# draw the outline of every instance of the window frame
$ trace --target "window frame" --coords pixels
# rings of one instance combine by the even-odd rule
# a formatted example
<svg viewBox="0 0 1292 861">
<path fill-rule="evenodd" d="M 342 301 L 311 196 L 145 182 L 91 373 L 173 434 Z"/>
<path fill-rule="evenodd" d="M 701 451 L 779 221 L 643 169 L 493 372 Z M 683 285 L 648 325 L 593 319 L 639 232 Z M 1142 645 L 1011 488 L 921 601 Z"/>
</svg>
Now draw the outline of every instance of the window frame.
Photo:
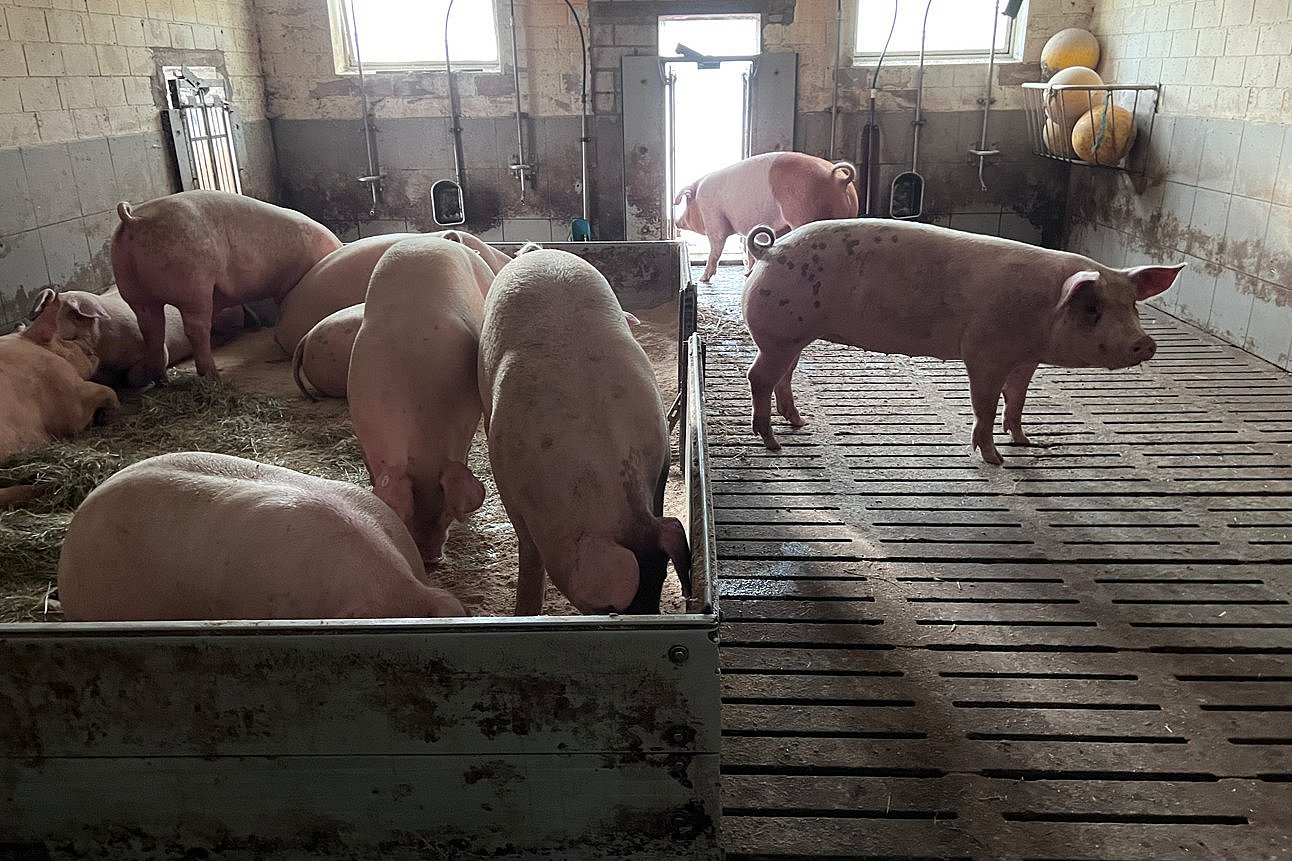
<svg viewBox="0 0 1292 861">
<path fill-rule="evenodd" d="M 1025 17 L 1027 10 L 1026 5 L 1016 18 L 1000 17 L 1005 19 L 1006 27 L 1002 47 L 994 49 L 990 52 L 982 50 L 970 51 L 925 51 L 925 64 L 960 63 L 986 63 L 992 55 L 997 62 L 1018 60 L 1021 50 L 1022 35 L 1026 32 Z M 847 12 L 843 23 L 848 38 L 841 61 L 850 61 L 854 67 L 869 67 L 874 65 L 881 55 L 877 52 L 859 52 L 857 48 L 857 29 L 860 13 L 860 0 L 854 0 L 846 5 Z M 919 53 L 918 47 L 911 50 L 890 50 L 883 54 L 885 63 L 892 62 L 899 65 L 918 63 Z M 909 0 L 897 0 L 897 2 L 909 2 Z"/>
<path fill-rule="evenodd" d="M 479 72 L 496 73 L 504 70 L 504 54 L 501 42 L 500 0 L 489 0 L 493 14 L 497 59 L 492 62 L 456 59 L 450 54 L 449 63 L 437 60 L 390 62 L 379 62 L 363 59 L 364 74 L 385 72 L 389 73 L 445 71 L 447 64 L 455 72 Z M 359 75 L 350 16 L 354 0 L 327 0 L 334 66 L 337 75 Z M 458 0 L 458 2 L 480 2 L 480 0 Z"/>
</svg>

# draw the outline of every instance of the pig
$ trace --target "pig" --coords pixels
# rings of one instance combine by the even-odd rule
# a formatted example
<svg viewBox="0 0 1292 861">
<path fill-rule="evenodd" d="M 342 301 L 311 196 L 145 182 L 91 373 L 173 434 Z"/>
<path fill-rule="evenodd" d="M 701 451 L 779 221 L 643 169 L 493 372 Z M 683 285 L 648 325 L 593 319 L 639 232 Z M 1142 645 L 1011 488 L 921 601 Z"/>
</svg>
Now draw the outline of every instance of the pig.
<svg viewBox="0 0 1292 861">
<path fill-rule="evenodd" d="M 373 271 L 360 326 L 353 345 L 346 385 L 352 422 L 376 495 L 394 510 L 409 529 L 427 566 L 438 564 L 451 520 L 463 520 L 484 503 L 485 488 L 465 464 L 482 413 L 476 378 L 476 362 L 484 298 L 494 275 L 479 255 L 465 245 L 447 238 L 419 236 L 397 242 L 381 257 Z"/>
<path fill-rule="evenodd" d="M 858 214 L 858 196 L 854 183 L 856 168 L 847 161 L 832 162 L 799 152 L 772 152 L 753 156 L 705 175 L 681 190 L 674 201 L 674 207 L 686 201 L 685 211 L 674 221 L 677 227 L 706 235 L 710 244 L 709 256 L 700 281 L 707 284 L 714 274 L 725 242 L 732 234 L 745 234 L 760 224 L 770 225 L 778 236 L 792 229 L 814 221 L 852 217 Z M 745 253 L 745 275 L 751 270 L 752 258 Z"/>
<path fill-rule="evenodd" d="M 113 389 L 88 381 L 99 365 L 92 346 L 98 335 L 98 324 L 107 313 L 91 293 L 65 302 L 61 313 L 44 315 L 23 331 L 0 336 L 0 460 L 76 434 L 95 421 L 107 421 L 119 408 L 119 401 Z"/>
<path fill-rule="evenodd" d="M 112 239 L 111 260 L 120 295 L 136 314 L 145 345 L 144 373 L 149 382 L 165 382 L 166 364 L 164 306 L 172 305 L 178 308 L 199 376 L 219 378 L 211 351 L 210 333 L 214 311 L 255 300 L 271 298 L 279 302 L 316 262 L 342 245 L 331 231 L 301 213 L 227 191 L 192 190 L 158 198 L 133 208 L 126 201 L 117 204 L 119 222 Z"/>
<path fill-rule="evenodd" d="M 353 484 L 310 476 L 286 468 L 209 452 L 178 452 L 152 457 L 123 468 L 92 491 L 77 509 L 67 530 L 58 563 L 58 592 L 65 618 L 76 621 L 427 617 L 468 616 L 456 596 L 422 582 L 426 575 L 410 535 L 392 512 L 369 492 Z"/>
<path fill-rule="evenodd" d="M 805 424 L 794 405 L 791 380 L 801 350 L 817 338 L 883 353 L 964 360 L 975 418 L 971 441 L 987 464 L 1003 463 L 992 436 L 999 396 L 1006 400 L 1003 428 L 1017 445 L 1028 445 L 1021 419 L 1027 387 L 1038 364 L 1116 369 L 1134 366 L 1153 357 L 1156 344 L 1140 325 L 1135 303 L 1168 290 L 1185 264 L 1112 269 L 1080 255 L 929 225 L 884 220 L 844 219 L 812 223 L 775 240 L 773 228 L 759 225 L 746 238 L 747 251 L 757 260 L 742 292 L 744 320 L 759 350 L 748 373 L 753 403 L 753 428 L 770 451 L 780 447 L 771 427 L 770 402 L 774 391 L 779 413 L 797 428 Z"/>
<path fill-rule="evenodd" d="M 80 301 L 80 297 L 93 295 L 106 314 L 99 322 L 98 333 L 92 347 L 99 360 L 98 369 L 90 379 L 96 382 L 116 388 L 141 388 L 149 382 L 144 373 L 145 346 L 135 315 L 114 286 L 100 295 L 81 291 L 57 291 L 47 288 L 38 295 L 30 316 L 35 320 L 47 315 L 60 315 L 68 303 Z M 191 356 L 192 348 L 184 332 L 179 311 L 170 305 L 165 307 L 165 354 L 168 367 Z M 212 342 L 224 342 L 245 325 L 245 318 L 242 306 L 221 309 L 213 318 Z"/>
<path fill-rule="evenodd" d="M 335 398 L 345 398 L 347 393 L 347 379 L 353 345 L 363 318 L 364 304 L 360 303 L 330 314 L 314 326 L 297 344 L 292 357 L 293 379 L 302 393 L 312 401 L 318 401 L 318 395 Z M 309 385 L 313 386 L 317 393 L 310 391 Z"/>
<path fill-rule="evenodd" d="M 511 258 L 469 233 L 450 230 L 431 234 L 397 233 L 364 238 L 347 244 L 339 251 L 318 262 L 283 299 L 274 335 L 276 343 L 288 354 L 293 354 L 300 341 L 312 327 L 333 312 L 363 302 L 372 272 L 379 258 L 395 243 L 414 236 L 425 235 L 455 239 L 478 253 L 495 275 Z"/>
<path fill-rule="evenodd" d="M 657 613 L 668 563 L 671 559 L 685 595 L 690 596 L 690 547 L 679 519 L 661 516 L 670 454 L 662 403 L 652 365 L 630 332 L 628 322 L 607 280 L 588 262 L 561 250 L 524 250 L 498 274 L 486 300 L 479 359 L 479 382 L 491 465 L 498 492 L 519 541 L 519 568 L 516 615 L 541 613 L 545 574 L 581 613 Z"/>
</svg>

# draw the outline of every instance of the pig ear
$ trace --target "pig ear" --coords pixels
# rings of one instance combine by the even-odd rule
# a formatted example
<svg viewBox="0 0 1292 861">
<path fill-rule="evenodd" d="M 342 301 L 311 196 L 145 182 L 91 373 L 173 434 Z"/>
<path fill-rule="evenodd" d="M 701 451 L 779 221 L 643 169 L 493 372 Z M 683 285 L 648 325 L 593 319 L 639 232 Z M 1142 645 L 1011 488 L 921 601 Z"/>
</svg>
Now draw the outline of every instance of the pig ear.
<svg viewBox="0 0 1292 861">
<path fill-rule="evenodd" d="M 437 234 L 438 237 L 449 241 L 465 244 L 463 237 L 459 232 L 452 230 L 447 230 Z"/>
<path fill-rule="evenodd" d="M 485 486 L 464 464 L 454 461 L 446 461 L 442 474 L 441 482 L 445 495 L 446 505 L 453 518 L 459 521 L 465 520 L 468 515 L 481 507 L 485 497 Z"/>
<path fill-rule="evenodd" d="M 624 610 L 632 604 L 639 586 L 640 570 L 636 555 L 626 548 L 602 537 L 585 533 L 577 540 L 575 565 L 569 576 L 570 599 L 584 613 L 594 613 Z"/>
<path fill-rule="evenodd" d="M 1070 303 L 1080 290 L 1086 286 L 1095 284 L 1099 278 L 1099 272 L 1092 270 L 1083 270 L 1073 274 L 1066 279 L 1063 285 L 1058 305 L 1062 307 Z"/>
<path fill-rule="evenodd" d="M 630 312 L 624 310 L 624 317 L 627 323 L 631 326 L 635 326 L 640 325 L 640 320 Z"/>
<path fill-rule="evenodd" d="M 1182 263 L 1174 266 L 1168 266 L 1146 265 L 1122 270 L 1129 279 L 1134 283 L 1137 293 L 1137 300 L 1143 300 L 1159 294 L 1170 288 L 1186 264 Z"/>
<path fill-rule="evenodd" d="M 28 315 L 32 319 L 36 318 L 48 305 L 57 295 L 56 291 L 49 288 L 44 288 L 38 295 Z"/>
<path fill-rule="evenodd" d="M 91 294 L 83 293 L 64 293 L 62 297 L 63 301 L 73 312 L 81 317 L 92 319 L 106 319 L 109 315 L 100 301 Z"/>
<path fill-rule="evenodd" d="M 668 555 L 673 564 L 678 576 L 683 596 L 687 598 L 692 597 L 692 583 L 690 575 L 691 563 L 690 544 L 681 522 L 676 517 L 666 517 L 658 520 L 660 546 Z"/>
<path fill-rule="evenodd" d="M 542 247 L 539 243 L 530 241 L 532 242 L 527 242 L 518 249 L 515 254 L 515 257 L 519 257 L 524 254 L 533 251 L 542 250 Z"/>
</svg>

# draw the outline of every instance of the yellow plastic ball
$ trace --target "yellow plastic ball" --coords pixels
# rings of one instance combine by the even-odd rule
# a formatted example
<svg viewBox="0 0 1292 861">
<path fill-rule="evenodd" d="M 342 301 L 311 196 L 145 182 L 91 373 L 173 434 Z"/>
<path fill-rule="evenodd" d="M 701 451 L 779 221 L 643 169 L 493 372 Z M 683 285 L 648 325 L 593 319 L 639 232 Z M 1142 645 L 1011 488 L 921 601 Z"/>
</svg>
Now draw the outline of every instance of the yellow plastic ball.
<svg viewBox="0 0 1292 861">
<path fill-rule="evenodd" d="M 1132 112 L 1119 106 L 1098 106 L 1079 118 L 1073 129 L 1071 141 L 1073 150 L 1080 159 L 1088 163 L 1115 167 L 1129 152 L 1134 141 L 1136 129 Z"/>
<path fill-rule="evenodd" d="M 1087 30 L 1073 27 L 1061 30 L 1051 36 L 1042 49 L 1041 58 L 1041 70 L 1044 79 L 1048 79 L 1056 73 L 1067 68 L 1079 66 L 1093 69 L 1099 64 L 1100 48 L 1096 37 Z"/>
</svg>

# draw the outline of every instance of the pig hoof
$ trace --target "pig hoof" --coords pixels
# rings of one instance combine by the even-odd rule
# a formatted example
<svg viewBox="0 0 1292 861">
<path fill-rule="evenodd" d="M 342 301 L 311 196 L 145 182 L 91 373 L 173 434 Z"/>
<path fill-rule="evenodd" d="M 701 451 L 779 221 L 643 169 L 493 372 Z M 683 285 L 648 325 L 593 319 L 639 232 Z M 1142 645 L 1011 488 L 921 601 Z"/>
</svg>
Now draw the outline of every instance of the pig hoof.
<svg viewBox="0 0 1292 861">
<path fill-rule="evenodd" d="M 1003 458 L 994 447 L 989 449 L 984 447 L 981 451 L 982 459 L 985 463 L 998 466 L 1003 464 Z"/>
</svg>

